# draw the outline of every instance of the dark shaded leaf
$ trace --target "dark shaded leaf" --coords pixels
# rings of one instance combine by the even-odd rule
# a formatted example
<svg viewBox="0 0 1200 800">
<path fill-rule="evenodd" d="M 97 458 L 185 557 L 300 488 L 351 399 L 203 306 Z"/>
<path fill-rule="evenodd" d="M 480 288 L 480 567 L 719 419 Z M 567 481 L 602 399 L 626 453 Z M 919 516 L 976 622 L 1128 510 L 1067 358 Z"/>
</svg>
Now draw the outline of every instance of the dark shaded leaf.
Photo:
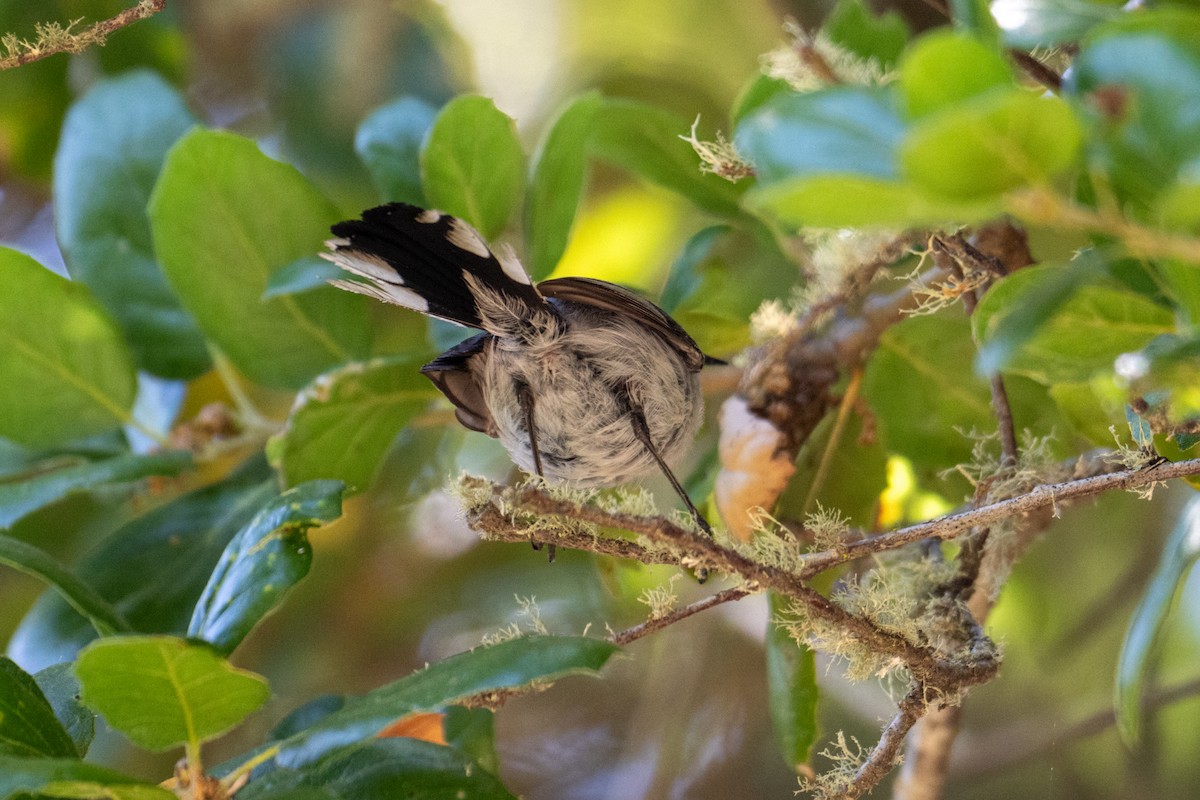
<svg viewBox="0 0 1200 800">
<path fill-rule="evenodd" d="M 79 753 L 72 739 L 57 718 L 51 706 L 33 678 L 8 658 L 0 656 L 0 754 L 31 757 L 77 757 Z"/>
<path fill-rule="evenodd" d="M 129 624 L 94 588 L 78 578 L 64 565 L 48 553 L 24 541 L 5 535 L 0 535 L 0 562 L 41 579 L 54 588 L 65 602 L 88 621 L 96 633 L 103 635 L 129 630 Z"/>
<path fill-rule="evenodd" d="M 437 108 L 418 97 L 406 96 L 393 101 L 375 110 L 362 121 L 357 130 L 354 143 L 356 152 L 366 167 L 379 191 L 382 200 L 390 202 L 403 202 L 424 207 L 426 202 L 421 180 L 420 153 L 422 144 L 437 115 Z"/>
<path fill-rule="evenodd" d="M 157 786 L 106 768 L 71 759 L 24 758 L 0 754 L 0 798 L 20 797 L 27 798 L 26 793 L 33 793 L 40 797 L 86 798 L 101 797 L 111 800 L 177 800 L 174 794 Z"/>
<path fill-rule="evenodd" d="M 254 626 L 280 603 L 288 590 L 308 573 L 313 554 L 306 536 L 306 530 L 337 518 L 341 515 L 341 501 L 344 485 L 338 481 L 312 481 L 285 492 L 262 508 L 245 528 L 229 543 L 196 605 L 187 633 L 188 637 L 206 641 L 223 654 L 230 654 Z"/>
<path fill-rule="evenodd" d="M 766 640 L 766 661 L 770 711 L 777 744 L 787 765 L 794 770 L 809 762 L 817 733 L 816 713 L 819 696 L 814 653 L 805 645 L 799 643 L 774 620 L 787 609 L 788 603 L 773 592 L 768 595 L 771 613 Z"/>
</svg>

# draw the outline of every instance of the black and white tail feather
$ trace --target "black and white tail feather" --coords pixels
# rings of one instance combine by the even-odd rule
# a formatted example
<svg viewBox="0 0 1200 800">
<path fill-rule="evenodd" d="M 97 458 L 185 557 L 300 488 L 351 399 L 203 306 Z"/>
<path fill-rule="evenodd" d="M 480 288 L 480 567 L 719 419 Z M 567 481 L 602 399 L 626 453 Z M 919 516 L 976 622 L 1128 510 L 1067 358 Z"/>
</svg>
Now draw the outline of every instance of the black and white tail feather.
<svg viewBox="0 0 1200 800">
<path fill-rule="evenodd" d="M 421 369 L 454 405 L 462 425 L 500 439 L 519 466 L 551 480 L 588 485 L 617 485 L 649 470 L 661 469 L 703 530 L 712 532 L 666 463 L 684 450 L 701 422 L 702 405 L 696 373 L 710 360 L 675 321 L 655 305 L 622 287 L 587 278 L 563 278 L 534 284 L 509 248 L 493 251 L 470 225 L 451 215 L 394 202 L 365 211 L 360 219 L 334 224 L 325 257 L 351 275 L 331 282 L 338 287 L 482 331 L 439 356 Z"/>
</svg>

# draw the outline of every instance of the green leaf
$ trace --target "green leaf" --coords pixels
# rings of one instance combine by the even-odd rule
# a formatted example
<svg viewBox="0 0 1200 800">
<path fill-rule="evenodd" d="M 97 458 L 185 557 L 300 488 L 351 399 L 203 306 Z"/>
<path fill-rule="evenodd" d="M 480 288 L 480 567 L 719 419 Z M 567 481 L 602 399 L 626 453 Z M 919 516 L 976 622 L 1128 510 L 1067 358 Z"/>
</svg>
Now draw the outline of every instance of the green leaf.
<svg viewBox="0 0 1200 800">
<path fill-rule="evenodd" d="M 302 257 L 282 267 L 271 275 L 262 296 L 263 302 L 286 295 L 299 294 L 323 287 L 332 279 L 339 278 L 345 275 L 344 271 L 332 263 L 315 255 Z"/>
<path fill-rule="evenodd" d="M 273 274 L 299 258 L 319 251 L 330 226 L 341 216 L 297 170 L 266 157 L 252 141 L 227 133 L 196 129 L 182 138 L 170 151 L 149 205 L 156 251 L 171 284 L 207 335 L 249 379 L 272 387 L 299 388 L 313 376 L 333 366 L 365 356 L 370 346 L 371 329 L 364 298 L 330 287 L 264 301 L 263 296 Z"/>
<path fill-rule="evenodd" d="M 778 96 L 794 93 L 793 87 L 785 80 L 758 73 L 744 86 L 735 102 L 730 116 L 735 127 L 751 113 L 769 102 Z"/>
<path fill-rule="evenodd" d="M 461 706 L 451 706 L 446 710 L 443 722 L 443 729 L 448 744 L 457 750 L 467 755 L 491 774 L 499 774 L 499 761 L 495 747 L 494 712 L 485 708 L 469 708 Z"/>
<path fill-rule="evenodd" d="M 254 626 L 281 602 L 285 593 L 309 572 L 313 553 L 306 537 L 307 529 L 333 520 L 341 516 L 341 498 L 344 486 L 339 481 L 312 481 L 285 492 L 262 508 L 254 518 L 228 545 L 196 605 L 187 633 L 188 637 L 202 639 L 226 656 L 231 653 Z"/>
<path fill-rule="evenodd" d="M 263 460 L 257 458 L 222 481 L 184 495 L 125 524 L 84 558 L 75 573 L 111 604 L 138 632 L 184 634 L 198 599 L 229 540 L 251 520 L 261 506 L 279 494 L 277 484 Z M 86 619 L 55 594 L 45 594 L 25 616 L 9 644 L 10 655 L 31 670 L 70 659 L 96 635 Z"/>
<path fill-rule="evenodd" d="M 72 493 L 103 486 L 130 482 L 154 475 L 176 475 L 192 465 L 191 455 L 184 451 L 168 451 L 146 455 L 125 454 L 100 461 L 64 466 L 47 465 L 47 469 L 26 480 L 0 483 L 0 530 L 8 529 L 19 519 Z"/>
<path fill-rule="evenodd" d="M 333 478 L 343 481 L 356 491 L 370 486 L 387 450 L 401 429 L 438 397 L 437 391 L 419 371 L 420 362 L 403 358 L 388 358 L 350 365 L 324 375 L 297 396 L 284 430 L 271 441 L 271 457 L 287 486 L 319 478 Z"/>
<path fill-rule="evenodd" d="M 1007 0 L 1003 3 L 993 3 L 992 12 L 1001 28 L 1005 43 L 1011 46 L 1029 49 L 1040 47 L 1046 48 L 1079 41 L 1098 24 L 1119 18 L 1124 15 L 1121 5 L 1081 0 Z"/>
<path fill-rule="evenodd" d="M 766 642 L 766 659 L 769 706 L 777 744 L 786 764 L 794 770 L 809 762 L 818 730 L 816 715 L 819 693 L 816 680 L 815 654 L 808 647 L 795 641 L 787 631 L 775 621 L 789 603 L 771 591 L 768 595 L 771 619 L 768 623 Z"/>
<path fill-rule="evenodd" d="M 594 119 L 591 146 L 595 156 L 678 194 L 705 211 L 724 216 L 737 216 L 740 212 L 737 200 L 744 189 L 714 175 L 701 173 L 699 159 L 689 144 L 681 139 L 691 128 L 691 122 L 659 107 L 624 99 L 606 99 Z"/>
<path fill-rule="evenodd" d="M 874 59 L 885 68 L 890 68 L 896 63 L 908 40 L 909 29 L 902 16 L 892 9 L 879 16 L 869 9 L 863 0 L 839 0 L 822 26 L 822 31 L 836 44 L 864 59 Z"/>
<path fill-rule="evenodd" d="M 1122 353 L 1139 350 L 1157 335 L 1174 331 L 1176 322 L 1171 311 L 1138 294 L 1108 285 L 1090 284 L 1077 287 L 1037 329 L 1033 335 L 1014 348 L 1006 360 L 1008 370 L 1025 375 L 1044 384 L 1087 380 L 1097 373 L 1111 371 L 1114 360 Z M 1003 342 L 991 351 L 993 338 L 1017 327 L 1005 321 L 1007 316 L 1024 313 L 1027 306 L 1047 304 L 1046 299 L 1068 290 L 1061 284 L 1060 267 L 1048 265 L 1023 269 L 997 282 L 982 299 L 973 317 L 976 333 L 987 352 L 1004 352 Z"/>
<path fill-rule="evenodd" d="M 968 320 L 953 312 L 911 318 L 886 330 L 864 376 L 863 393 L 875 415 L 881 439 L 888 452 L 909 458 L 922 480 L 934 480 L 949 465 L 969 462 L 973 443 L 968 433 L 993 431 L 996 426 L 987 382 L 969 370 L 948 368 L 952 365 L 969 365 L 975 353 Z M 1048 416 L 1045 408 L 1051 406 L 1040 387 L 1011 375 L 1005 382 L 1017 427 L 1045 434 L 1058 419 Z"/>
<path fill-rule="evenodd" d="M 765 300 L 785 297 L 798 276 L 795 263 L 781 253 L 772 235 L 761 229 L 734 229 L 727 226 L 716 226 L 700 230 L 686 245 L 684 251 L 672 266 L 660 303 L 693 336 L 704 351 L 719 356 L 731 355 L 750 344 L 748 318 Z"/>
<path fill-rule="evenodd" d="M 354 144 L 356 152 L 370 174 L 383 200 L 403 202 L 424 207 L 426 202 L 421 182 L 420 154 L 421 146 L 437 115 L 437 110 L 430 104 L 416 97 L 406 96 L 397 99 L 375 110 L 363 120 L 356 132 Z"/>
<path fill-rule="evenodd" d="M 805 176 L 845 173 L 887 179 L 896 175 L 896 148 L 904 133 L 904 123 L 896 112 L 894 95 L 890 90 L 874 88 L 836 88 L 816 92 L 779 94 L 747 116 L 736 128 L 735 143 L 739 152 L 754 163 L 759 182 L 769 183 Z"/>
<path fill-rule="evenodd" d="M 277 769 L 247 785 L 238 795 L 246 800 L 281 800 L 294 797 L 293 792 L 305 790 L 321 790 L 321 796 L 341 800 L 382 800 L 386 798 L 403 798 L 407 800 L 443 800 L 448 797 L 466 800 L 515 800 L 497 778 L 454 749 L 414 739 L 395 738 L 372 741 L 334 754 L 316 763 L 300 769 Z"/>
<path fill-rule="evenodd" d="M 999 44 L 1000 39 L 1000 29 L 990 10 L 990 0 L 949 0 L 950 16 L 956 28 L 969 32 L 987 42 Z"/>
<path fill-rule="evenodd" d="M 0 534 L 0 562 L 21 571 L 39 578 L 54 588 L 73 609 L 85 618 L 100 635 L 129 630 L 129 626 L 122 616 L 89 585 L 72 574 L 69 569 L 43 550 L 13 537 Z"/>
<path fill-rule="evenodd" d="M 75 758 L 79 755 L 74 742 L 55 715 L 52 708 L 34 679 L 10 659 L 0 656 L 0 754 L 46 758 L 65 757 Z"/>
<path fill-rule="evenodd" d="M 596 115 L 604 101 L 598 92 L 592 91 L 573 98 L 559 112 L 533 158 L 533 168 L 526 197 L 525 216 L 526 266 L 535 282 L 551 274 L 565 250 L 585 185 L 590 141 Z"/>
<path fill-rule="evenodd" d="M 806 226 L 834 228 L 847 227 L 914 227 L 933 226 L 948 227 L 996 216 L 1002 210 L 997 198 L 952 199 L 929 194 L 909 183 L 854 175 L 822 175 L 790 179 L 752 189 L 745 197 L 746 206 L 755 213 L 779 222 L 792 229 Z"/>
<path fill-rule="evenodd" d="M 81 652 L 74 668 L 81 685 L 83 703 L 103 715 L 108 724 L 139 746 L 158 752 L 185 743 L 198 743 L 215 737 L 240 723 L 266 701 L 270 692 L 264 678 L 236 668 L 206 646 L 167 636 L 110 637 L 93 643 Z"/>
<path fill-rule="evenodd" d="M 295 768 L 311 763 L 333 751 L 370 738 L 395 720 L 413 712 L 435 710 L 478 693 L 522 686 L 534 681 L 546 681 L 572 674 L 595 674 L 618 649 L 607 641 L 580 637 L 528 636 L 459 654 L 360 697 L 348 699 L 342 708 L 326 716 L 313 726 L 284 740 L 277 760 L 281 766 Z"/>
<path fill-rule="evenodd" d="M 82 704 L 79 698 L 79 683 L 72 670 L 73 666 L 70 662 L 63 662 L 43 669 L 32 676 L 53 710 L 55 716 L 73 742 L 77 754 L 81 757 L 87 754 L 95 734 L 95 715 Z"/>
<path fill-rule="evenodd" d="M 957 105 L 986 93 L 995 87 L 1014 87 L 1014 77 L 1010 67 L 1000 52 L 968 34 L 943 29 L 927 34 L 916 40 L 901 60 L 899 84 L 905 106 L 910 116 L 916 118 Z"/>
<path fill-rule="evenodd" d="M 207 370 L 210 362 L 203 335 L 172 291 L 155 260 L 146 204 L 169 147 L 197 122 L 176 91 L 155 74 L 139 71 L 98 82 L 67 114 L 55 160 L 54 193 L 58 237 L 71 277 L 87 285 L 120 325 L 140 367 L 156 375 L 172 378 L 191 378 Z"/>
<path fill-rule="evenodd" d="M 1182 167 L 1200 156 L 1200 118 L 1192 112 L 1200 103 L 1200 56 L 1160 35 L 1127 34 L 1105 37 L 1083 49 L 1074 62 L 1065 88 L 1086 106 L 1095 92 L 1103 92 L 1117 107 L 1099 114 L 1092 132 L 1095 166 L 1107 170 L 1107 181 L 1120 200 L 1131 203 L 1134 209 L 1149 208 L 1160 193 L 1172 186 Z"/>
<path fill-rule="evenodd" d="M 0 435 L 29 447 L 43 447 L 107 431 L 129 421 L 136 385 L 133 361 L 116 325 L 85 286 L 67 280 L 46 269 L 26 255 L 0 247 L 0 351 L 6 354 L 0 361 Z"/>
<path fill-rule="evenodd" d="M 83 800 L 100 797 L 110 800 L 176 800 L 176 795 L 166 790 L 112 770 L 73 759 L 24 758 L 0 754 L 0 798 L 27 797 L 28 792 L 39 797 L 76 798 Z"/>
<path fill-rule="evenodd" d="M 431 206 L 464 219 L 476 228 L 489 241 L 503 231 L 521 199 L 525 171 L 524 157 L 513 120 L 498 109 L 490 99 L 476 95 L 463 95 L 452 100 L 442 108 L 429 131 L 420 154 L 421 171 L 426 198 Z"/>
<path fill-rule="evenodd" d="M 967 104 L 956 106 L 926 118 L 910 131 L 902 146 L 901 161 L 905 175 L 932 194 L 958 200 L 984 199 L 1021 186 L 1044 183 L 1075 163 L 1083 137 L 1083 128 L 1069 105 L 1057 97 L 1036 95 L 1021 88 L 992 92 Z"/>
<path fill-rule="evenodd" d="M 1129 624 L 1119 656 L 1114 691 L 1114 699 L 1118 728 L 1123 740 L 1132 747 L 1140 738 L 1142 720 L 1142 705 L 1147 677 L 1151 673 L 1158 645 L 1175 597 L 1200 555 L 1200 498 L 1193 495 L 1185 506 L 1173 531 L 1165 544 L 1159 563 Z"/>
<path fill-rule="evenodd" d="M 1041 328 L 1080 287 L 1094 282 L 1102 277 L 1105 264 L 1093 251 L 1064 266 L 1048 264 L 1042 265 L 1033 275 L 1012 283 L 993 298 L 987 299 L 986 309 L 975 317 L 976 333 L 982 343 L 976 361 L 976 368 L 981 374 L 990 375 L 1007 368 L 1012 359 L 1023 345 L 1037 334 Z M 1016 298 L 1011 292 L 1025 287 Z"/>
</svg>

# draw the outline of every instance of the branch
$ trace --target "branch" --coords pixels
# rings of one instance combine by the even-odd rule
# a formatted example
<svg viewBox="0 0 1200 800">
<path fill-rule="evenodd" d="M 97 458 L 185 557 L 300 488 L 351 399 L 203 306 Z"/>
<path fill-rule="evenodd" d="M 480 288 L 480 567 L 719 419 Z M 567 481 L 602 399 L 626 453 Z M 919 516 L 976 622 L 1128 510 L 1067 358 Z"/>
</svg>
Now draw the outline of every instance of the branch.
<svg viewBox="0 0 1200 800">
<path fill-rule="evenodd" d="M 1058 503 L 1120 489 L 1135 489 L 1177 478 L 1200 474 L 1200 458 L 1141 469 L 1132 469 L 1054 484 L 1041 485 L 1025 494 L 971 510 L 949 515 L 876 536 L 842 544 L 834 549 L 804 556 L 799 578 L 806 579 L 834 566 L 865 556 L 902 547 L 926 539 L 952 539 L 970 531 L 974 527 L 988 524 L 1048 507 L 1056 507 Z"/>
<path fill-rule="evenodd" d="M 658 617 L 653 617 L 645 622 L 627 629 L 610 637 L 610 641 L 619 646 L 624 646 L 643 637 L 700 612 L 724 603 L 739 600 L 753 593 L 750 589 L 743 587 L 734 587 L 717 593 Z"/>
<path fill-rule="evenodd" d="M 919 719 L 924 715 L 928 707 L 924 701 L 924 687 L 919 684 L 899 704 L 897 714 L 884 730 L 879 741 L 865 762 L 859 767 L 845 791 L 844 796 L 851 799 L 860 797 L 867 793 L 883 779 L 897 764 L 906 736 Z"/>
<path fill-rule="evenodd" d="M 138 4 L 110 18 L 100 21 L 77 33 L 70 33 L 73 22 L 64 27 L 56 23 L 39 24 L 37 28 L 38 38 L 33 42 L 21 40 L 12 34 L 4 35 L 2 42 L 8 54 L 0 60 L 0 70 L 10 69 L 64 52 L 78 53 L 92 46 L 102 46 L 109 35 L 140 20 L 155 15 L 165 8 L 166 0 L 141 0 Z"/>
</svg>

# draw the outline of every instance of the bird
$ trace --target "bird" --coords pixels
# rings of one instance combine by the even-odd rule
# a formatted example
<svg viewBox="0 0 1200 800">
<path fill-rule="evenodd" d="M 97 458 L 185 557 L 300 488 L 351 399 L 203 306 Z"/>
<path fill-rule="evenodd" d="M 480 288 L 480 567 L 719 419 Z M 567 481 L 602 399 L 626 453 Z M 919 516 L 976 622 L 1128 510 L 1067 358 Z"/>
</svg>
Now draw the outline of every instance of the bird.
<svg viewBox="0 0 1200 800">
<path fill-rule="evenodd" d="M 395 202 L 368 209 L 357 218 L 334 224 L 322 256 L 343 270 L 342 276 L 328 281 L 336 287 L 480 331 L 424 365 L 420 370 L 454 406 L 457 420 L 467 428 L 498 439 L 518 467 L 551 483 L 583 487 L 616 487 L 658 471 L 664 474 L 701 530 L 711 536 L 712 529 L 669 466 L 687 451 L 703 421 L 703 403 L 698 374 L 706 364 L 724 363 L 706 355 L 682 327 L 654 303 L 619 285 L 586 277 L 562 277 L 534 283 L 510 246 L 493 247 L 465 220 L 433 209 Z"/>
</svg>

